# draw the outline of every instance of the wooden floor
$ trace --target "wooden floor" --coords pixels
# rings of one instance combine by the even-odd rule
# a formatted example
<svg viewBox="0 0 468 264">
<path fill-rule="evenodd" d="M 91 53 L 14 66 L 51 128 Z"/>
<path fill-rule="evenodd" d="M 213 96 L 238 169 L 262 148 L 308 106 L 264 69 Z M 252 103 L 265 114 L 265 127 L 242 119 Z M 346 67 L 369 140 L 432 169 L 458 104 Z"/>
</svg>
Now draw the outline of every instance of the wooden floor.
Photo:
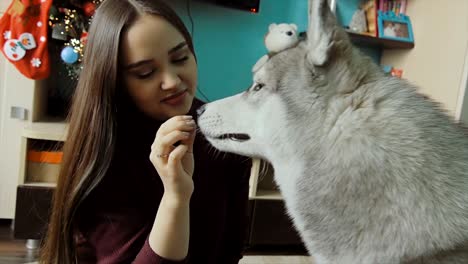
<svg viewBox="0 0 468 264">
<path fill-rule="evenodd" d="M 306 251 L 304 248 L 292 247 L 285 247 L 281 246 L 277 247 L 270 247 L 250 248 L 246 250 L 244 256 L 238 264 L 314 264 L 313 258 L 308 256 Z"/>
<path fill-rule="evenodd" d="M 240 264 L 312 264 L 314 263 L 312 258 L 311 257 L 303 256 L 244 256 L 239 263 Z"/>
<path fill-rule="evenodd" d="M 0 264 L 18 264 L 31 263 L 37 260 L 38 250 L 30 250 L 26 248 L 26 241 L 22 240 L 15 240 L 13 237 L 13 233 L 11 227 L 11 221 L 7 220 L 0 220 Z M 311 257 L 304 256 L 304 251 L 299 249 L 285 249 L 281 250 L 260 248 L 262 249 L 253 249 L 247 250 L 246 254 L 240 262 L 239 264 L 312 264 L 314 263 Z"/>
<path fill-rule="evenodd" d="M 28 250 L 26 247 L 26 241 L 22 240 L 14 240 L 10 220 L 0 220 L 0 264 L 22 264 L 36 260 L 38 254 L 37 250 Z"/>
</svg>

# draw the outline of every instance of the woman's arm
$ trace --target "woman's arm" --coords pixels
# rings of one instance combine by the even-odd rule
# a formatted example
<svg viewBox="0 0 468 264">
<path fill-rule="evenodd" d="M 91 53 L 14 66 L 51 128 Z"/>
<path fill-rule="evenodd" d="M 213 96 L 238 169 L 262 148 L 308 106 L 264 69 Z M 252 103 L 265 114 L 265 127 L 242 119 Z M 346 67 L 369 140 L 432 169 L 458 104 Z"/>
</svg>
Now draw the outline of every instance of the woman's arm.
<svg viewBox="0 0 468 264">
<path fill-rule="evenodd" d="M 76 244 L 80 263 L 123 263 L 146 264 L 183 264 L 188 252 L 189 238 L 189 203 L 194 188 L 192 179 L 193 169 L 193 160 L 192 147 L 195 134 L 189 132 L 195 130 L 195 126 L 190 118 L 174 117 L 163 124 L 158 131 L 151 149 L 150 159 L 153 165 L 157 170 L 163 184 L 164 190 L 161 200 L 145 201 L 149 206 L 154 205 L 159 207 L 155 219 L 147 219 L 148 214 L 142 211 L 139 203 L 132 204 L 127 202 L 133 198 L 128 196 L 134 191 L 121 193 L 125 185 L 125 181 L 129 181 L 129 176 L 123 179 L 112 177 L 101 184 L 87 202 L 87 206 L 80 212 L 81 218 L 77 227 L 77 236 L 81 234 L 83 239 L 77 239 Z M 125 158 L 116 162 L 126 162 Z M 152 196 L 141 195 L 147 199 Z M 173 145 L 178 142 L 177 148 Z M 138 167 L 134 169 L 139 173 Z M 137 186 L 133 183 L 129 186 Z M 121 171 L 116 171 L 117 175 Z"/>
<path fill-rule="evenodd" d="M 188 255 L 189 237 L 189 208 L 190 198 L 194 189 L 192 177 L 194 169 L 193 146 L 196 125 L 191 116 L 176 116 L 162 124 L 156 135 L 156 137 L 151 149 L 150 159 L 158 172 L 164 185 L 164 194 L 159 207 L 149 238 L 149 244 L 154 251 L 159 255 L 165 258 L 175 260 L 182 260 Z"/>
<path fill-rule="evenodd" d="M 176 201 L 173 199 L 164 195 L 161 201 L 149 238 L 149 243 L 152 249 L 162 257 L 174 260 L 183 260 L 187 255 L 189 242 L 189 203 Z"/>
<path fill-rule="evenodd" d="M 146 264 L 181 264 L 186 262 L 182 260 L 169 259 L 159 255 L 149 244 L 150 236 L 151 224 L 145 224 L 146 220 L 144 215 L 133 209 L 129 208 L 111 212 L 107 211 L 92 215 L 86 218 L 92 221 L 92 225 L 86 224 L 80 228 L 84 235 L 80 239 L 81 232 L 76 233 L 76 248 L 78 255 L 78 263 L 82 264 L 121 263 Z"/>
</svg>

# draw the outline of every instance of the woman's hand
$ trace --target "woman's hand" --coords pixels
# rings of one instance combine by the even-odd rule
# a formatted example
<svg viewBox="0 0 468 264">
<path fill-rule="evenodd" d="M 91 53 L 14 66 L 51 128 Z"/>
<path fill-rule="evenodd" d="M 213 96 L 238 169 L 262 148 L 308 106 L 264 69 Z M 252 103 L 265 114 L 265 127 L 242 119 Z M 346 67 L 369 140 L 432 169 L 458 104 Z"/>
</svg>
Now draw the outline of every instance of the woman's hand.
<svg viewBox="0 0 468 264">
<path fill-rule="evenodd" d="M 155 139 L 151 147 L 150 159 L 160 176 L 164 186 L 164 199 L 166 203 L 176 206 L 187 203 L 189 201 L 194 188 L 192 177 L 194 169 L 193 148 L 193 144 L 196 132 L 196 126 L 195 122 L 191 116 L 175 116 L 163 123 L 157 132 Z M 174 145 L 179 142 L 177 146 Z"/>
</svg>

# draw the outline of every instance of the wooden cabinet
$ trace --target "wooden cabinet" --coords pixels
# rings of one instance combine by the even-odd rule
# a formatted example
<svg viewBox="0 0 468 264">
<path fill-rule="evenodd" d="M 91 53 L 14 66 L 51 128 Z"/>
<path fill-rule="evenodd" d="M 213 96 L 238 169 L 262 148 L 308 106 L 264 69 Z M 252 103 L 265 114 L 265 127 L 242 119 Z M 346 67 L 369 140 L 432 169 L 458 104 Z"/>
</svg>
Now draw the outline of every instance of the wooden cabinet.
<svg viewBox="0 0 468 264">
<path fill-rule="evenodd" d="M 39 240 L 43 238 L 48 224 L 49 217 L 53 192 L 53 187 L 25 184 L 17 187 L 17 198 L 14 227 L 14 237 L 17 239 L 32 239 Z"/>
<path fill-rule="evenodd" d="M 20 136 L 20 146 L 19 161 L 15 215 L 14 236 L 18 239 L 39 239 L 43 236 L 47 226 L 52 199 L 52 195 L 55 188 L 58 175 L 60 169 L 62 148 L 67 135 L 68 124 L 62 120 L 52 120 L 47 115 L 45 110 L 47 103 L 47 90 L 51 88 L 44 86 L 42 82 L 36 81 L 36 90 L 34 98 L 33 111 L 33 121 L 25 125 L 22 130 Z"/>
<path fill-rule="evenodd" d="M 42 88 L 38 87 L 37 82 L 26 78 L 18 72 L 14 66 L 6 60 L 4 56 L 0 54 L 0 218 L 10 219 L 14 218 L 17 186 L 21 183 L 21 163 L 22 141 L 22 135 L 24 127 L 32 123 L 38 119 L 37 111 L 33 108 L 38 108 L 41 102 L 37 100 L 43 98 L 40 96 Z M 0 15 L 1 17 L 11 1 L 0 1 Z"/>
<path fill-rule="evenodd" d="M 24 127 L 21 136 L 21 145 L 19 163 L 19 171 L 18 184 L 20 185 L 25 184 L 35 186 L 45 186 L 54 187 L 60 166 L 60 160 L 57 162 L 48 161 L 46 156 L 57 155 L 61 154 L 63 142 L 65 141 L 67 129 L 67 123 L 63 122 L 48 122 L 34 122 Z M 43 156 L 35 161 L 31 156 L 31 154 L 39 154 Z M 53 177 L 46 174 L 52 174 L 57 176 Z M 37 163 L 40 166 L 33 166 Z"/>
<path fill-rule="evenodd" d="M 0 185 L 0 218 L 13 218 L 16 198 L 16 188 L 19 183 L 20 169 L 20 159 L 22 132 L 24 127 L 32 122 L 33 112 L 33 100 L 36 89 L 35 82 L 22 76 L 2 55 L 0 58 L 1 63 L 0 70 L 0 89 L 1 93 L 0 98 Z M 19 111 L 24 111 L 24 119 L 12 117 L 12 112 L 15 108 Z"/>
<path fill-rule="evenodd" d="M 35 184 L 26 177 L 27 173 L 26 155 L 31 146 L 31 141 L 51 141 L 60 142 L 64 140 L 66 129 L 66 124 L 62 121 L 52 120 L 47 116 L 46 111 L 48 87 L 41 81 L 35 81 L 27 78 L 20 74 L 12 64 L 7 61 L 2 55 L 0 58 L 0 218 L 13 219 L 15 214 L 16 192 L 17 186 L 25 183 Z"/>
<path fill-rule="evenodd" d="M 41 239 L 45 233 L 47 227 L 52 201 L 52 197 L 61 163 L 55 161 L 60 159 L 60 154 L 66 137 L 67 129 L 67 124 L 64 122 L 42 122 L 32 122 L 24 127 L 21 134 L 21 140 L 19 160 L 19 172 L 16 198 L 14 230 L 14 235 L 16 239 Z"/>
<path fill-rule="evenodd" d="M 272 166 L 266 162 L 260 159 L 253 159 L 251 172 L 250 179 L 249 199 L 256 200 L 282 200 L 282 197 L 280 193 L 278 188 L 274 182 L 274 172 Z"/>
<path fill-rule="evenodd" d="M 247 241 L 247 245 L 252 247 L 259 246 L 303 246 L 303 243 L 294 227 L 291 219 L 287 214 L 282 196 L 277 186 L 274 181 L 274 171 L 271 165 L 264 161 L 259 159 L 253 159 L 249 185 L 250 212 L 250 226 Z"/>
<path fill-rule="evenodd" d="M 249 246 L 292 246 L 303 247 L 303 243 L 294 227 L 292 222 L 288 215 L 285 212 L 285 208 L 284 201 L 278 200 L 259 199 L 254 202 L 251 207 L 251 217 L 249 233 L 247 242 Z"/>
</svg>

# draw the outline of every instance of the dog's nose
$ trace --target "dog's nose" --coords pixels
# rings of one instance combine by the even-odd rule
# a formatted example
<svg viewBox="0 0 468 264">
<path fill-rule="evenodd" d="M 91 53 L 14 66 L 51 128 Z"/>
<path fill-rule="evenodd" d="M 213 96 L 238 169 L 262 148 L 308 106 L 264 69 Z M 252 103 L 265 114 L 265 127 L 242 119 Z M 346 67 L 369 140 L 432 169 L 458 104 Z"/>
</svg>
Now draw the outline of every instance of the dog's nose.
<svg viewBox="0 0 468 264">
<path fill-rule="evenodd" d="M 198 116 L 201 116 L 205 111 L 205 105 L 203 105 L 196 110 Z"/>
<path fill-rule="evenodd" d="M 291 31 L 289 31 L 285 33 L 289 36 L 292 36 L 293 34 L 293 32 Z"/>
</svg>

